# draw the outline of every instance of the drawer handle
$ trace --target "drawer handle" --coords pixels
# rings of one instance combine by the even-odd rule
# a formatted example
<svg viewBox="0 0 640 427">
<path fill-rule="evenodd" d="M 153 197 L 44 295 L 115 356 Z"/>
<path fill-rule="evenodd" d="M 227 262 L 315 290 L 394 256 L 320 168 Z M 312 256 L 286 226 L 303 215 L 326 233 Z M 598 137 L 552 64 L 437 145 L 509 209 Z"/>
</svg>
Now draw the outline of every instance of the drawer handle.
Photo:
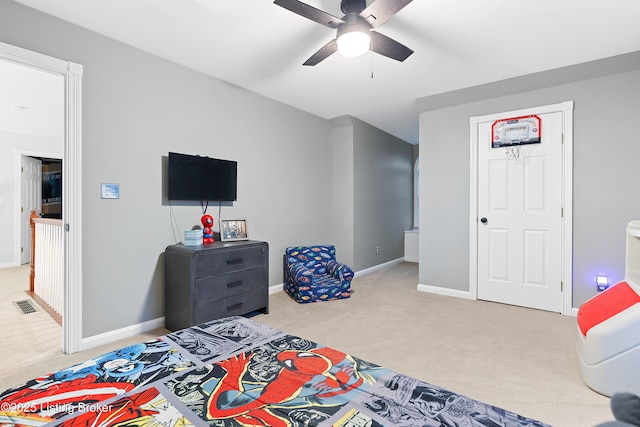
<svg viewBox="0 0 640 427">
<path fill-rule="evenodd" d="M 231 282 L 233 283 L 228 283 L 227 286 L 228 288 L 232 288 L 240 286 L 244 283 L 243 282 L 241 279 L 241 281 Z"/>
<path fill-rule="evenodd" d="M 232 311 L 238 309 L 242 307 L 243 303 L 238 303 L 227 307 L 227 311 Z"/>
<path fill-rule="evenodd" d="M 230 265 L 238 264 L 242 263 L 243 259 L 242 258 L 238 258 L 238 259 L 227 260 L 227 264 Z"/>
</svg>

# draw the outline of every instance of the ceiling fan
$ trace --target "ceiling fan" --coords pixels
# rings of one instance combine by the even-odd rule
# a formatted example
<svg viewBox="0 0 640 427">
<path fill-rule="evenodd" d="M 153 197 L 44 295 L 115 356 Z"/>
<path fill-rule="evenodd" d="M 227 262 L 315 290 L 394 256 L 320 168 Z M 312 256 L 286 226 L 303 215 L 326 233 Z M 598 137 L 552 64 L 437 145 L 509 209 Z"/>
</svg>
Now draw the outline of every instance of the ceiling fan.
<svg viewBox="0 0 640 427">
<path fill-rule="evenodd" d="M 341 9 L 345 16 L 338 18 L 328 13 L 297 0 L 275 0 L 274 3 L 299 15 L 325 26 L 337 30 L 337 36 L 311 56 L 303 65 L 314 66 L 337 51 L 344 55 L 353 57 L 361 55 L 370 50 L 386 57 L 402 62 L 412 54 L 413 50 L 394 40 L 380 33 L 372 30 L 388 20 L 413 0 L 376 0 L 367 7 L 366 0 L 341 0 Z"/>
</svg>

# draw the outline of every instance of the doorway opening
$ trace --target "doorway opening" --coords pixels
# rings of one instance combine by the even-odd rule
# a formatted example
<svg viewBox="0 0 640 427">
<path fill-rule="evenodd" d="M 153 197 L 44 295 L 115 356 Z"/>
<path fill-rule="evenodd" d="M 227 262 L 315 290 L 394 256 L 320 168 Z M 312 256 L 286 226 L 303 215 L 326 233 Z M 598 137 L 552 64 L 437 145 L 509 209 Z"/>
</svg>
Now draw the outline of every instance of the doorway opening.
<svg viewBox="0 0 640 427">
<path fill-rule="evenodd" d="M 63 77 L 64 83 L 64 147 L 62 156 L 65 167 L 65 179 L 62 185 L 63 198 L 62 203 L 63 233 L 63 267 L 64 297 L 62 320 L 63 325 L 62 350 L 66 353 L 72 353 L 81 350 L 82 333 L 81 328 L 81 312 L 82 242 L 81 149 L 81 101 L 82 65 L 62 60 L 0 42 L 0 60 L 23 66 L 27 68 Z"/>
<path fill-rule="evenodd" d="M 16 181 L 16 193 L 20 198 L 20 215 L 15 217 L 19 223 L 14 227 L 20 230 L 20 248 L 16 258 L 20 258 L 20 265 L 29 264 L 29 279 L 23 285 L 28 289 L 27 293 L 58 325 L 62 326 L 64 284 L 61 272 L 63 268 L 62 251 L 62 196 L 63 168 L 61 153 L 49 153 L 20 151 L 20 161 L 16 161 L 17 175 L 21 178 Z M 60 330 L 60 341 L 62 344 L 62 331 Z M 36 237 L 35 230 L 40 230 Z"/>
</svg>

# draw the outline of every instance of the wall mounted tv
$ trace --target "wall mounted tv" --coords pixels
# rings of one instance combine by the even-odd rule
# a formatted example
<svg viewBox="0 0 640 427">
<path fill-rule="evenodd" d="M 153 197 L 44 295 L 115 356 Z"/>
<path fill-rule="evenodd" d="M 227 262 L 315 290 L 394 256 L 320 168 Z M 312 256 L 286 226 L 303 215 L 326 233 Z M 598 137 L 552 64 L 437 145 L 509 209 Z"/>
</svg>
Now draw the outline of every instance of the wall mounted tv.
<svg viewBox="0 0 640 427">
<path fill-rule="evenodd" d="M 197 201 L 237 201 L 237 161 L 217 159 L 207 157 L 169 152 L 168 159 L 168 200 Z"/>
</svg>

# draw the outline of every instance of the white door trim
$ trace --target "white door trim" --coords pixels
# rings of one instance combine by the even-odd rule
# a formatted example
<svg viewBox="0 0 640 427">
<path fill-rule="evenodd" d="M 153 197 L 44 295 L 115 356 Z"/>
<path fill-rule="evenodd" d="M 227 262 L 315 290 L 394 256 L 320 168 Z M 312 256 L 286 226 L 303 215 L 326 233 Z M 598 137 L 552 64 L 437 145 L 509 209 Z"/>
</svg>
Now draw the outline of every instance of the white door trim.
<svg viewBox="0 0 640 427">
<path fill-rule="evenodd" d="M 64 249 L 64 291 L 63 324 L 63 339 L 62 348 L 65 353 L 72 353 L 81 350 L 82 330 L 82 214 L 82 185 L 81 178 L 82 174 L 81 161 L 82 157 L 81 144 L 82 140 L 81 121 L 81 89 L 83 69 L 81 65 L 55 58 L 0 42 L 0 58 L 48 72 L 63 75 L 65 83 L 65 136 L 63 157 L 65 172 L 63 183 L 63 218 L 65 229 L 63 245 Z"/>
<path fill-rule="evenodd" d="M 478 127 L 479 123 L 498 120 L 508 116 L 515 117 L 530 114 L 541 114 L 557 112 L 563 112 L 563 163 L 562 202 L 564 212 L 562 222 L 562 272 L 563 290 L 562 315 L 573 315 L 572 300 L 573 291 L 572 274 L 572 236 L 573 226 L 572 222 L 573 150 L 573 100 L 562 103 L 490 115 L 470 117 L 470 190 L 469 241 L 469 297 L 477 300 L 478 290 L 477 260 L 478 254 L 478 154 Z"/>
</svg>

